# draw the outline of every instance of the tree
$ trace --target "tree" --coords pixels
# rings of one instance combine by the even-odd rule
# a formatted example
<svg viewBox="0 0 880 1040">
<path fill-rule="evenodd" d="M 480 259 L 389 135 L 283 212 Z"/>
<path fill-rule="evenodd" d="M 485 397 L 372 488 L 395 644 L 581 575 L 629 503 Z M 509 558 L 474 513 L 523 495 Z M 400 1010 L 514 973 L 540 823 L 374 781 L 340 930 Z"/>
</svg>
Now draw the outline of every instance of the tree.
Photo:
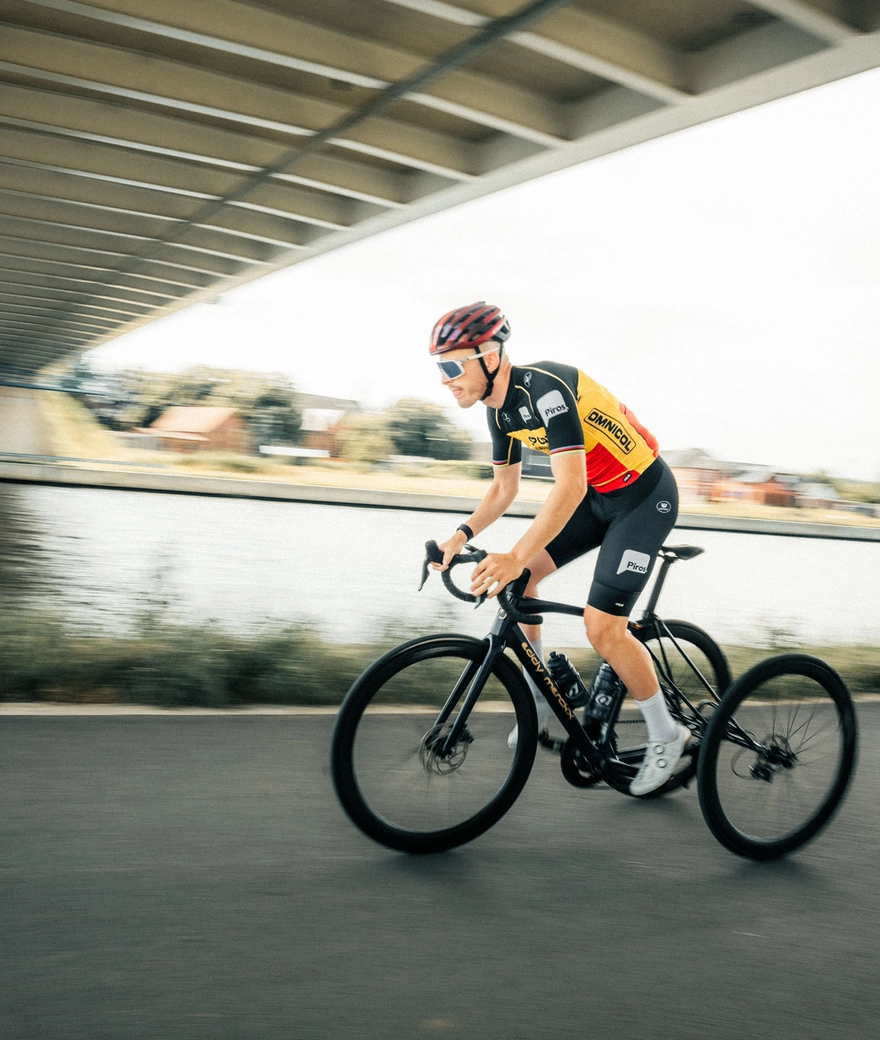
<svg viewBox="0 0 880 1040">
<path fill-rule="evenodd" d="M 471 439 L 468 433 L 454 424 L 445 414 L 441 407 L 430 402 L 414 398 L 403 398 L 385 412 L 388 433 L 397 454 L 448 460 L 466 459 L 470 456 Z"/>
<path fill-rule="evenodd" d="M 388 434 L 387 423 L 384 417 L 380 415 L 364 413 L 355 413 L 348 416 L 341 422 L 338 436 L 342 457 L 356 462 L 374 463 L 387 459 L 392 452 L 392 443 Z"/>
<path fill-rule="evenodd" d="M 288 444 L 296 442 L 301 425 L 302 416 L 295 387 L 288 378 L 280 374 L 218 369 L 202 366 L 194 366 L 180 373 L 164 373 L 133 370 L 119 374 L 120 390 L 112 400 L 86 400 L 103 424 L 115 429 L 129 429 L 148 426 L 170 406 L 224 406 L 239 409 L 261 444 Z"/>
</svg>

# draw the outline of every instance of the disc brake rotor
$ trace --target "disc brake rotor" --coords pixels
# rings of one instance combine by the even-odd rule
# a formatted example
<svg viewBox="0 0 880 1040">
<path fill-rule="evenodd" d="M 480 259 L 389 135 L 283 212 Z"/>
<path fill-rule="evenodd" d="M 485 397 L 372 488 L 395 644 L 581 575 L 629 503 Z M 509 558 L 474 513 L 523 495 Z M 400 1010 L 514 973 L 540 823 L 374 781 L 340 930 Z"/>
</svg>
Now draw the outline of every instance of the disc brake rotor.
<svg viewBox="0 0 880 1040">
<path fill-rule="evenodd" d="M 448 723 L 432 728 L 421 740 L 418 750 L 421 762 L 426 772 L 438 775 L 447 775 L 459 769 L 466 758 L 469 746 L 474 740 L 466 726 L 459 737 L 458 742 L 452 749 L 444 750 L 445 739 L 451 727 Z"/>
</svg>

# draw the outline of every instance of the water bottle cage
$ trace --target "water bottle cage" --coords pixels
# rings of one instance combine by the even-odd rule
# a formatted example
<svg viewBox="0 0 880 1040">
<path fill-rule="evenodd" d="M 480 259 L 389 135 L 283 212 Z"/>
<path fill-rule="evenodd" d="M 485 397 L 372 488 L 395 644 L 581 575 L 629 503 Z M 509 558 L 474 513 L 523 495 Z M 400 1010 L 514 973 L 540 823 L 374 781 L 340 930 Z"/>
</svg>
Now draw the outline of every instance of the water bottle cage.
<svg viewBox="0 0 880 1040">
<path fill-rule="evenodd" d="M 590 717 L 602 722 L 607 721 L 610 717 L 614 707 L 616 699 L 613 693 L 605 690 L 592 691 L 585 708 L 585 714 Z"/>
<path fill-rule="evenodd" d="M 585 711 L 586 715 L 601 722 L 606 722 L 611 718 L 618 704 L 623 697 L 625 692 L 622 682 L 606 662 L 601 665 L 590 686 L 588 699 Z"/>
</svg>

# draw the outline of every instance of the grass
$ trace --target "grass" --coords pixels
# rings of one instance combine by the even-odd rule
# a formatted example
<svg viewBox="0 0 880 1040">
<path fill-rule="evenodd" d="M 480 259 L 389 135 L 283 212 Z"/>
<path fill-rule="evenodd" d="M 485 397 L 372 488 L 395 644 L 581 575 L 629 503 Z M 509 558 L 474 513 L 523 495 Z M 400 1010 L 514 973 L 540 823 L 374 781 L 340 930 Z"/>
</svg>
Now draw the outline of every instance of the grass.
<svg viewBox="0 0 880 1040">
<path fill-rule="evenodd" d="M 165 707 L 201 707 L 220 708 L 265 705 L 337 705 L 358 675 L 402 636 L 398 634 L 368 645 L 343 645 L 327 642 L 315 631 L 299 625 L 265 635 L 233 635 L 214 625 L 175 624 L 145 612 L 138 631 L 126 637 L 87 633 L 52 612 L 19 609 L 0 611 L 0 701 L 137 704 Z M 854 693 L 880 693 L 880 656 L 873 646 L 803 647 L 762 646 L 758 647 L 726 646 L 734 677 L 764 657 L 792 648 L 816 654 L 839 670 Z M 580 648 L 569 654 L 583 676 L 589 676 L 595 665 L 595 655 Z"/>
<path fill-rule="evenodd" d="M 0 617 L 0 700 L 81 703 L 145 704 L 166 707 L 196 706 L 222 708 L 262 704 L 338 704 L 349 685 L 380 650 L 378 646 L 363 647 L 328 644 L 307 628 L 295 627 L 254 637 L 232 635 L 212 625 L 174 625 L 148 620 L 137 634 L 128 636 L 88 635 L 47 612 L 11 612 Z"/>
<path fill-rule="evenodd" d="M 36 395 L 41 415 L 43 419 L 51 446 L 56 455 L 63 457 L 96 460 L 123 461 L 131 454 L 126 448 L 117 442 L 109 431 L 100 426 L 85 406 L 68 394 L 53 392 L 44 392 Z"/>
</svg>

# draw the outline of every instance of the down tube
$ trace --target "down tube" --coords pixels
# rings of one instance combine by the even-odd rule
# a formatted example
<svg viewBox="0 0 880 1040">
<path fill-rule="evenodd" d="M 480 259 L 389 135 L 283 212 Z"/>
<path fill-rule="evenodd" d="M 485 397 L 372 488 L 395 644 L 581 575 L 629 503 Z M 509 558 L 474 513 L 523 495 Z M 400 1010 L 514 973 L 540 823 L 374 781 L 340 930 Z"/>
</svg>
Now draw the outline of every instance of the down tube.
<svg viewBox="0 0 880 1040">
<path fill-rule="evenodd" d="M 604 761 L 596 750 L 561 691 L 557 688 L 543 663 L 519 625 L 514 625 L 507 637 L 507 644 L 513 651 L 538 688 L 544 691 L 545 697 L 560 722 L 586 760 L 591 765 L 598 769 L 604 767 Z"/>
</svg>

